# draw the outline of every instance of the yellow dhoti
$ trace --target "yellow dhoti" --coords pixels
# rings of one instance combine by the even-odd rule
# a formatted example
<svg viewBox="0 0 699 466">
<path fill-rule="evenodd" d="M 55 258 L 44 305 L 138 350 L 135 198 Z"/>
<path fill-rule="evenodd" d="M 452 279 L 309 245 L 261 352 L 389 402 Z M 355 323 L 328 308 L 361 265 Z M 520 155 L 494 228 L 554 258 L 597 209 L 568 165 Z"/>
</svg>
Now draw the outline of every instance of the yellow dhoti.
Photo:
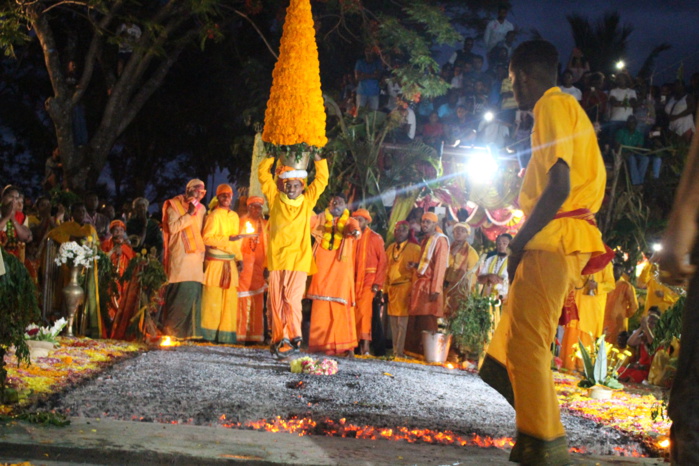
<svg viewBox="0 0 699 466">
<path fill-rule="evenodd" d="M 552 354 L 549 348 L 554 339 L 558 321 L 568 290 L 579 280 L 581 270 L 591 255 L 587 254 L 566 255 L 553 252 L 532 250 L 525 252 L 517 270 L 500 322 L 488 348 L 486 358 L 481 369 L 481 375 L 485 381 L 501 392 L 516 409 L 516 422 L 518 433 L 546 443 L 560 438 L 565 449 L 565 431 L 562 424 L 550 366 Z"/>
</svg>

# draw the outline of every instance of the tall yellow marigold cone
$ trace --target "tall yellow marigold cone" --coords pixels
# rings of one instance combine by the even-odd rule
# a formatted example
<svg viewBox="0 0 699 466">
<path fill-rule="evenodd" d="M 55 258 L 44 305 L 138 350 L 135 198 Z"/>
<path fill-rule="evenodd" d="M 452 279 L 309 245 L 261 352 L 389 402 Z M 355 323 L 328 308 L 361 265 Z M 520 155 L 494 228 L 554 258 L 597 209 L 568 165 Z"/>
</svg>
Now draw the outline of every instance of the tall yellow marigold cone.
<svg viewBox="0 0 699 466">
<path fill-rule="evenodd" d="M 328 139 L 325 135 L 326 117 L 321 88 L 319 63 L 314 26 L 311 10 L 310 0 L 291 0 L 286 15 L 281 41 L 279 57 L 273 72 L 273 82 L 265 114 L 265 123 L 262 137 L 264 141 L 277 145 L 291 145 L 303 143 L 321 148 L 326 145 Z"/>
</svg>

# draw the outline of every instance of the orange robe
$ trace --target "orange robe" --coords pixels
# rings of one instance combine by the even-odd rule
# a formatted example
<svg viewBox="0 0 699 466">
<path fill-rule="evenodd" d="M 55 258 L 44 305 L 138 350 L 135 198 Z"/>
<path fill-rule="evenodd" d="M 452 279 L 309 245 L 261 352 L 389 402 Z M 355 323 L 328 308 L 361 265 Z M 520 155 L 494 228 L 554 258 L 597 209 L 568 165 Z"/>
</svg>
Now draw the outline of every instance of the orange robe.
<svg viewBox="0 0 699 466">
<path fill-rule="evenodd" d="M 639 306 L 634 286 L 628 282 L 622 277 L 616 283 L 615 289 L 608 294 L 606 302 L 604 324 L 606 337 L 606 341 L 616 346 L 619 333 L 623 331 L 628 331 L 628 320 L 637 310 Z"/>
<path fill-rule="evenodd" d="M 449 258 L 449 241 L 445 235 L 438 233 L 423 240 L 421 246 L 421 256 L 420 265 L 424 263 L 425 267 L 421 269 L 419 265 L 413 277 L 413 286 L 411 294 L 411 301 L 409 315 L 414 316 L 427 316 L 442 317 L 444 313 L 444 307 L 443 284 Z M 428 299 L 432 293 L 440 293 L 436 301 L 432 302 Z M 430 257 L 428 257 L 432 240 L 436 243 Z"/>
<path fill-rule="evenodd" d="M 251 341 L 260 342 L 264 341 L 264 292 L 268 288 L 263 274 L 266 268 L 267 222 L 263 217 L 255 221 L 247 215 L 240 218 L 240 231 L 245 234 L 246 230 L 245 224 L 249 222 L 259 236 L 255 237 L 245 238 L 241 241 L 241 250 L 243 262 L 243 269 L 239 276 L 238 289 L 238 314 L 237 341 Z"/>
<path fill-rule="evenodd" d="M 511 456 L 512 461 L 537 464 L 545 460 L 564 463 L 569 461 L 565 431 L 560 419 L 560 412 L 550 367 L 552 355 L 549 347 L 554 340 L 559 317 L 569 290 L 580 285 L 582 270 L 590 257 L 604 254 L 605 248 L 599 229 L 582 218 L 568 217 L 554 219 L 541 229 L 524 247 L 524 253 L 511 283 L 503 313 L 480 370 L 481 377 L 500 392 L 515 407 L 518 438 Z M 559 212 L 572 212 L 582 208 L 594 214 L 598 212 L 603 200 L 606 181 L 606 172 L 593 126 L 575 98 L 562 92 L 558 87 L 553 87 L 544 93 L 534 106 L 534 127 L 532 133 L 532 157 L 526 171 L 519 197 L 519 204 L 525 215 L 531 215 L 549 182 L 549 171 L 560 159 L 570 168 L 570 192 Z"/>
<path fill-rule="evenodd" d="M 110 333 L 110 338 L 115 339 L 125 339 L 130 322 L 138 309 L 139 299 L 139 293 L 137 281 L 135 274 L 132 280 L 125 282 L 121 280 L 130 262 L 137 255 L 129 245 L 121 244 L 121 252 L 119 255 L 114 248 L 113 238 L 102 241 L 101 249 L 107 254 L 115 268 L 119 279 L 116 283 L 118 294 L 114 299 L 110 300 L 108 310 L 109 315 L 112 320 L 112 325 Z M 130 337 L 135 337 L 135 335 L 130 335 Z"/>
<path fill-rule="evenodd" d="M 337 250 L 327 250 L 321 246 L 324 231 L 325 211 L 310 220 L 316 240 L 314 247 L 314 257 L 317 268 L 306 296 L 313 301 L 311 315 L 309 343 L 309 352 L 323 352 L 330 355 L 343 353 L 356 347 L 358 343 L 357 339 L 354 309 L 356 297 L 355 290 L 355 239 L 345 236 Z M 349 217 L 344 228 L 359 229 L 357 221 Z M 338 218 L 332 221 L 337 224 Z"/>
<path fill-rule="evenodd" d="M 384 283 L 387 265 L 387 261 L 383 238 L 377 233 L 367 227 L 360 238 L 356 243 L 355 287 L 357 296 L 357 301 L 355 309 L 355 316 L 357 328 L 357 337 L 361 340 L 372 340 L 372 316 L 373 300 L 375 295 L 372 291 L 372 287 L 377 284 L 380 290 Z"/>
</svg>

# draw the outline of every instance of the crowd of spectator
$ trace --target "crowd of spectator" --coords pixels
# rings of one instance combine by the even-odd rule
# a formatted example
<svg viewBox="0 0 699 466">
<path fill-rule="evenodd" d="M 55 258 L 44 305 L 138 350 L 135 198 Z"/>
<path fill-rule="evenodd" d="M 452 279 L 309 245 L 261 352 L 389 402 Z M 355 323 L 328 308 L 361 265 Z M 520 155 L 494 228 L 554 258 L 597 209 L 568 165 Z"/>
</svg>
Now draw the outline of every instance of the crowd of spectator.
<svg viewBox="0 0 699 466">
<path fill-rule="evenodd" d="M 497 17 L 488 23 L 480 47 L 481 55 L 475 51 L 477 40 L 473 37 L 465 37 L 462 49 L 455 51 L 441 69 L 441 78 L 451 85 L 446 95 L 435 98 L 422 98 L 416 101 L 402 99 L 400 86 L 391 77 L 388 56 L 378 56 L 378 49 L 367 48 L 365 57 L 357 61 L 354 74 L 345 74 L 341 89 L 345 112 L 355 116 L 361 108 L 402 113 L 404 124 L 388 139 L 398 143 L 421 140 L 439 150 L 445 145 L 489 145 L 516 153 L 522 169 L 527 166 L 529 147 L 529 136 L 533 123 L 531 112 L 517 110 L 508 73 L 509 58 L 517 42 L 517 29 L 507 19 L 508 9 L 501 7 Z M 663 159 L 669 152 L 665 149 L 674 141 L 689 141 L 695 129 L 693 120 L 699 95 L 699 73 L 692 74 L 687 87 L 681 79 L 659 85 L 641 77 L 634 78 L 623 66 L 614 74 L 592 69 L 581 49 L 574 48 L 568 61 L 561 66 L 559 84 L 561 90 L 575 97 L 583 107 L 598 131 L 599 142 L 606 161 L 612 164 L 614 151 L 620 151 L 626 161 L 632 185 L 643 185 L 649 166 L 652 178 L 659 179 Z"/>
</svg>

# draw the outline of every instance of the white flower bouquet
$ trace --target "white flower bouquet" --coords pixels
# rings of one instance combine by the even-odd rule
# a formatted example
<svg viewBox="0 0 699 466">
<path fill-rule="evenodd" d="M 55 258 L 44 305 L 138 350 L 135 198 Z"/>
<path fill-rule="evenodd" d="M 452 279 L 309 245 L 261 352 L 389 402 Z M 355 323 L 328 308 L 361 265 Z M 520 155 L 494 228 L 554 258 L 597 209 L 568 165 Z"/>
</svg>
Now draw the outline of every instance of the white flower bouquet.
<svg viewBox="0 0 699 466">
<path fill-rule="evenodd" d="M 66 318 L 62 318 L 54 322 L 53 326 L 49 327 L 41 327 L 31 323 L 25 330 L 25 340 L 47 341 L 53 343 L 57 343 L 57 337 L 67 324 Z"/>
<path fill-rule="evenodd" d="M 333 375 L 337 373 L 338 369 L 337 361 L 325 358 L 321 360 L 315 360 L 307 356 L 306 357 L 298 358 L 290 362 L 290 368 L 292 373 L 302 373 L 314 375 Z"/>
<path fill-rule="evenodd" d="M 81 245 L 74 241 L 70 241 L 62 244 L 59 249 L 55 262 L 58 265 L 66 264 L 70 267 L 79 266 L 83 266 L 87 268 L 91 267 L 93 261 L 97 254 L 91 245 Z"/>
</svg>

